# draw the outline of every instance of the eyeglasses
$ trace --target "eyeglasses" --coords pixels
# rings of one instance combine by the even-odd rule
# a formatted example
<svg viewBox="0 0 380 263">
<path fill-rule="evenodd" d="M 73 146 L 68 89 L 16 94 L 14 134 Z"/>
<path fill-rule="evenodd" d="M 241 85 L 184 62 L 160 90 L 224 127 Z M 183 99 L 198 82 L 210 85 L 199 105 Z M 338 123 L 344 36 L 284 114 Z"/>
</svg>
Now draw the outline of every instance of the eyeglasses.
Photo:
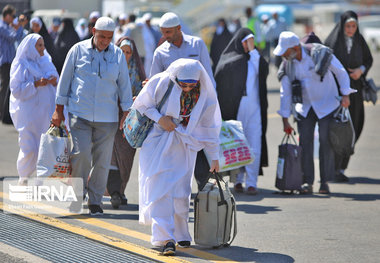
<svg viewBox="0 0 380 263">
<path fill-rule="evenodd" d="M 182 82 L 179 81 L 178 83 L 181 88 L 186 89 L 184 88 L 188 88 L 192 89 L 195 88 L 199 86 L 199 81 L 196 83 L 189 83 L 191 84 Z"/>
</svg>

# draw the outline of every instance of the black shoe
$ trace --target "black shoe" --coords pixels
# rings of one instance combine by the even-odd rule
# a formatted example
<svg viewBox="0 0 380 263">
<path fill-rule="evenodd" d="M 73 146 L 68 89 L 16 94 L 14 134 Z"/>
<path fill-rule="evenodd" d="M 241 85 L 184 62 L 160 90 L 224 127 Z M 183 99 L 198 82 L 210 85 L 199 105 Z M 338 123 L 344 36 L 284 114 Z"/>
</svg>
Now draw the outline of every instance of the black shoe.
<svg viewBox="0 0 380 263">
<path fill-rule="evenodd" d="M 121 198 L 119 193 L 115 192 L 111 195 L 110 203 L 111 201 L 112 206 L 114 209 L 118 209 L 121 203 L 122 203 Z"/>
<path fill-rule="evenodd" d="M 121 205 L 128 205 L 128 200 L 125 196 L 124 193 L 121 197 Z"/>
<path fill-rule="evenodd" d="M 334 182 L 349 182 L 349 178 L 342 173 L 340 172 L 336 174 Z"/>
<path fill-rule="evenodd" d="M 176 251 L 175 245 L 174 243 L 170 241 L 171 242 L 166 243 L 166 244 L 163 248 L 163 255 L 167 256 L 171 256 L 175 255 L 175 249 Z"/>
<path fill-rule="evenodd" d="M 190 247 L 191 243 L 190 241 L 179 241 L 178 244 L 178 246 L 182 248 L 186 248 Z"/>
<path fill-rule="evenodd" d="M 101 207 L 98 205 L 88 205 L 89 211 L 90 209 L 89 214 L 94 216 L 99 215 L 103 215 L 103 211 Z"/>
</svg>

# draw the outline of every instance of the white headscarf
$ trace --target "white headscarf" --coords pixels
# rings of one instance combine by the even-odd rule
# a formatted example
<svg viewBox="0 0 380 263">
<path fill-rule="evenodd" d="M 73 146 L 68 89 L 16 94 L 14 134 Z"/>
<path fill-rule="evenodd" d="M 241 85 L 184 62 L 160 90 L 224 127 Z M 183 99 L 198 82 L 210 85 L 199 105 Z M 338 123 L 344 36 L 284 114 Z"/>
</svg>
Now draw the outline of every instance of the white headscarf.
<svg viewBox="0 0 380 263">
<path fill-rule="evenodd" d="M 80 18 L 75 28 L 76 31 L 80 39 L 83 40 L 88 34 L 87 20 L 84 18 Z M 83 27 L 82 29 L 82 25 L 85 25 L 84 29 Z"/>
<path fill-rule="evenodd" d="M 16 55 L 11 65 L 10 75 L 10 79 L 17 78 L 19 74 L 24 74 L 25 70 L 29 71 L 35 79 L 39 79 L 42 77 L 47 78 L 53 75 L 58 78 L 57 72 L 53 64 L 52 64 L 50 55 L 47 52 L 45 48 L 44 52 L 44 56 L 40 56 L 40 55 L 35 46 L 37 42 L 42 36 L 38 34 L 34 33 L 26 36 L 17 48 Z"/>
<path fill-rule="evenodd" d="M 175 61 L 168 67 L 166 71 L 169 75 L 169 78 L 176 84 L 176 79 L 180 73 L 183 73 L 183 71 L 187 71 L 189 73 L 189 77 L 194 75 L 199 76 L 200 86 L 201 93 L 197 103 L 191 113 L 192 117 L 186 129 L 189 133 L 195 128 L 196 122 L 191 120 L 198 120 L 204 108 L 204 104 L 212 101 L 218 104 L 217 95 L 215 89 L 209 76 L 207 72 L 199 61 L 192 59 L 182 58 Z M 175 98 L 171 96 L 169 99 L 169 103 L 167 114 L 176 118 L 180 117 L 179 116 L 180 108 L 180 103 L 171 102 L 170 99 Z M 221 126 L 221 117 L 220 113 L 219 106 L 217 106 L 217 110 L 213 113 L 215 114 L 213 118 L 217 126 Z M 215 137 L 218 138 L 219 131 L 217 128 L 215 131 Z"/>
<path fill-rule="evenodd" d="M 34 26 L 33 25 L 33 23 L 35 23 L 39 25 L 39 27 L 42 27 L 42 22 L 40 18 L 39 17 L 35 17 L 31 19 L 30 22 L 30 27 Z"/>
</svg>

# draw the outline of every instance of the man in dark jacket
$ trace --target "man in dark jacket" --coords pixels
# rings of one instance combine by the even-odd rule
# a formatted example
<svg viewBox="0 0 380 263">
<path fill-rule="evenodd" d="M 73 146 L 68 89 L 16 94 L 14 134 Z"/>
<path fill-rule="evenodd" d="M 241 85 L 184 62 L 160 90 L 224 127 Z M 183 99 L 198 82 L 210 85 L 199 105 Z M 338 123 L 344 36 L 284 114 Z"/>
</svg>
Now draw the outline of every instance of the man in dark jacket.
<svg viewBox="0 0 380 263">
<path fill-rule="evenodd" d="M 267 127 L 267 88 L 266 81 L 268 73 L 268 64 L 255 48 L 254 41 L 254 36 L 251 30 L 247 28 L 241 28 L 234 36 L 222 54 L 216 68 L 215 75 L 218 97 L 221 109 L 223 119 L 228 120 L 232 119 L 241 121 L 243 126 L 244 133 L 252 149 L 255 156 L 254 162 L 245 167 L 246 177 L 244 180 L 244 173 L 238 174 L 235 189 L 236 192 L 243 192 L 243 185 L 245 180 L 246 193 L 252 195 L 257 194 L 257 176 L 262 173 L 262 167 L 268 166 L 268 157 L 266 139 L 265 135 Z"/>
</svg>

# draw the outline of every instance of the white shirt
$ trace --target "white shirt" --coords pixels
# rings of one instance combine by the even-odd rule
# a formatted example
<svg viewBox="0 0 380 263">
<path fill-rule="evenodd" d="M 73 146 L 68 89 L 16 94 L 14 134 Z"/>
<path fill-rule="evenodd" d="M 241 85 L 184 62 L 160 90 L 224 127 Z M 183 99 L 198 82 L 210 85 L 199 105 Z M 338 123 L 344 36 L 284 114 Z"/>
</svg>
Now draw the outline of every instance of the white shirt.
<svg viewBox="0 0 380 263">
<path fill-rule="evenodd" d="M 183 42 L 179 48 L 173 44 L 166 41 L 155 50 L 151 69 L 150 74 L 150 78 L 156 74 L 164 71 L 168 68 L 171 63 L 180 58 L 187 58 L 194 59 L 200 61 L 203 66 L 208 74 L 214 86 L 216 86 L 212 70 L 210 61 L 210 57 L 206 46 L 202 39 L 198 37 L 187 35 L 182 32 L 183 38 Z"/>
<path fill-rule="evenodd" d="M 332 73 L 334 73 L 340 86 L 340 90 L 343 95 L 348 95 L 357 91 L 350 88 L 350 82 L 349 77 L 343 66 L 340 62 L 334 55 L 328 70 L 324 77 L 322 83 L 320 75 L 316 74 L 314 68 L 314 63 L 309 55 L 308 55 L 302 47 L 302 58 L 300 62 L 296 59 L 293 60 L 294 66 L 295 78 L 301 81 L 303 104 L 297 103 L 295 107 L 296 112 L 305 117 L 306 117 L 311 107 L 312 107 L 319 119 L 324 117 L 329 114 L 339 106 L 337 86 Z M 278 112 L 281 116 L 287 118 L 291 115 L 292 103 L 291 93 L 292 94 L 291 82 L 286 74 L 281 81 L 281 104 L 280 109 Z"/>
</svg>

